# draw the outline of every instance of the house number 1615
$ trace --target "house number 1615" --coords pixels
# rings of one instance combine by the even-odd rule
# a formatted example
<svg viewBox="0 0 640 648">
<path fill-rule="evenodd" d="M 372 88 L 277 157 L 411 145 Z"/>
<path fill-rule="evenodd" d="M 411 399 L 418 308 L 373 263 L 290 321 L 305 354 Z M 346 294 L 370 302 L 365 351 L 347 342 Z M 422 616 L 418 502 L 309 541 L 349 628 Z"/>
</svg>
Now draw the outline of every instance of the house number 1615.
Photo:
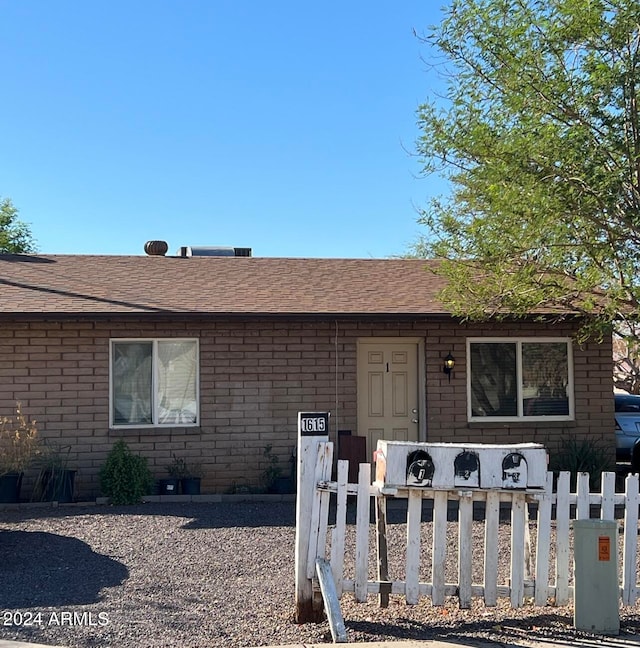
<svg viewBox="0 0 640 648">
<path fill-rule="evenodd" d="M 326 430 L 326 420 L 323 418 L 307 418 L 301 420 L 301 428 L 303 432 L 315 432 L 324 433 Z"/>
</svg>

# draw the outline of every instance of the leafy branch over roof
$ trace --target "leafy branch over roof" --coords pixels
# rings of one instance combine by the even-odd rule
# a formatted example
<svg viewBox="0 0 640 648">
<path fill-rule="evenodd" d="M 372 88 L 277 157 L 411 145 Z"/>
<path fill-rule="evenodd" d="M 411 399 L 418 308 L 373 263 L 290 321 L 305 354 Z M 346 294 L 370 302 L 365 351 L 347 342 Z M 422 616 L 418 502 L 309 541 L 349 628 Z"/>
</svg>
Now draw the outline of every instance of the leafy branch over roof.
<svg viewBox="0 0 640 648">
<path fill-rule="evenodd" d="M 442 53 L 442 60 L 433 67 L 447 78 L 448 88 L 444 99 L 432 97 L 418 110 L 421 135 L 417 145 L 426 173 L 440 172 L 451 182 L 451 196 L 435 200 L 422 211 L 420 219 L 428 231 L 413 251 L 446 260 L 441 270 L 450 281 L 442 296 L 456 314 L 474 317 L 498 316 L 502 313 L 522 314 L 558 307 L 592 316 L 591 327 L 604 332 L 613 321 L 637 316 L 640 299 L 640 124 L 638 116 L 640 72 L 640 6 L 636 0 L 468 0 L 451 2 L 442 23 L 427 33 L 424 40 Z"/>
</svg>

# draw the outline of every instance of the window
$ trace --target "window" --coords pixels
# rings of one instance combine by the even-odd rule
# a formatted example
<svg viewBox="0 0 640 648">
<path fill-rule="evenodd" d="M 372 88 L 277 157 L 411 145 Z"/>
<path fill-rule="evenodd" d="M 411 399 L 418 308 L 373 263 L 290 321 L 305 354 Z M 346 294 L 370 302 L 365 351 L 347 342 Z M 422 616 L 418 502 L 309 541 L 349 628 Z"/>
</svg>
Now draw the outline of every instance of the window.
<svg viewBox="0 0 640 648">
<path fill-rule="evenodd" d="M 160 339 L 156 340 L 112 340 L 110 352 L 110 426 L 198 425 L 198 341 L 191 339 Z"/>
<path fill-rule="evenodd" d="M 545 420 L 569 420 L 573 418 L 573 389 L 571 344 L 569 339 L 545 338 L 497 340 L 483 339 L 468 339 L 467 357 L 468 361 L 468 386 L 469 420 L 487 421 L 524 420 L 538 419 Z"/>
</svg>

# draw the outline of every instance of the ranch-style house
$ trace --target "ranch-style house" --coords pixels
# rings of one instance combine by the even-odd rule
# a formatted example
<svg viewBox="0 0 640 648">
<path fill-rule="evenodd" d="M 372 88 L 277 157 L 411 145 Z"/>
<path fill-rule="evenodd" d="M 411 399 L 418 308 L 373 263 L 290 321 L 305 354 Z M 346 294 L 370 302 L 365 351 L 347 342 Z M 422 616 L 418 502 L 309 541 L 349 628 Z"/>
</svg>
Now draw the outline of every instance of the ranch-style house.
<svg viewBox="0 0 640 648">
<path fill-rule="evenodd" d="M 224 250 L 222 256 L 184 247 L 177 256 L 0 255 L 0 415 L 12 415 L 18 402 L 27 416 L 37 420 L 40 436 L 71 447 L 69 464 L 76 469 L 76 497 L 86 499 L 99 495 L 98 473 L 116 439 L 125 439 L 133 451 L 146 457 L 156 478 L 167 477 L 165 468 L 174 455 L 202 464 L 202 493 L 223 493 L 241 487 L 258 488 L 266 465 L 265 448 L 270 445 L 286 474 L 297 437 L 298 411 L 330 411 L 330 437 L 338 443 L 338 455 L 369 461 L 378 439 L 493 443 L 540 442 L 555 452 L 564 438 L 594 439 L 614 449 L 611 340 L 578 344 L 573 337 L 580 323 L 576 318 L 473 322 L 456 320 L 437 299 L 444 280 L 433 272 L 437 262 L 409 259 L 263 258 L 248 256 L 248 249 Z"/>
</svg>

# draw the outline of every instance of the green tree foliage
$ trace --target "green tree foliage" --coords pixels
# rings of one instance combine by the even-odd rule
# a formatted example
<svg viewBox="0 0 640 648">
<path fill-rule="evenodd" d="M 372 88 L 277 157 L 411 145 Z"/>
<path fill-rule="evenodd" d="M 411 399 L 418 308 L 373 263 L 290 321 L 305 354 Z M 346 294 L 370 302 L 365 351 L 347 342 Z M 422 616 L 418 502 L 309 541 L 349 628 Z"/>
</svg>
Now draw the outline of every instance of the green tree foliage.
<svg viewBox="0 0 640 648">
<path fill-rule="evenodd" d="M 450 285 L 444 296 L 456 314 L 480 318 L 507 313 L 521 315 L 546 309 L 567 309 L 590 315 L 597 330 L 606 330 L 613 321 L 637 315 L 640 296 L 640 125 L 638 117 L 640 93 L 640 4 L 635 0 L 454 0 L 445 12 L 443 21 L 423 38 L 443 55 L 434 67 L 448 79 L 445 97 L 433 97 L 418 110 L 421 135 L 417 145 L 426 173 L 440 172 L 451 182 L 451 195 L 434 201 L 421 212 L 420 220 L 427 228 L 427 235 L 414 247 L 414 254 L 440 257 Z"/>
<path fill-rule="evenodd" d="M 14 207 L 10 199 L 0 199 L 0 253 L 10 254 L 31 253 L 36 251 L 36 246 L 29 227 L 27 224 L 18 219 L 18 209 Z"/>
</svg>

